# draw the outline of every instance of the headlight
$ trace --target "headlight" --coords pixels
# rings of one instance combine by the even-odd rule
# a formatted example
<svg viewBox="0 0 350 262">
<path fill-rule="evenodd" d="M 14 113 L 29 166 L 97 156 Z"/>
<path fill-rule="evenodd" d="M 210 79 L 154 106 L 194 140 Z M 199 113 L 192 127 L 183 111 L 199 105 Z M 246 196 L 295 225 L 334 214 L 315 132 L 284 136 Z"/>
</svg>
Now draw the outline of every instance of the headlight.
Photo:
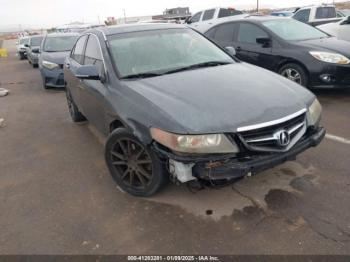
<svg viewBox="0 0 350 262">
<path fill-rule="evenodd" d="M 350 60 L 346 57 L 345 56 L 340 54 L 334 53 L 325 52 L 311 51 L 310 54 L 315 58 L 318 60 L 329 63 L 338 64 L 349 64 L 350 62 Z"/>
<path fill-rule="evenodd" d="M 47 61 L 43 61 L 42 63 L 43 67 L 44 67 L 51 70 L 57 67 L 59 67 L 59 66 L 58 64 Z"/>
<path fill-rule="evenodd" d="M 319 121 L 319 120 L 321 116 L 322 108 L 321 104 L 319 103 L 318 99 L 315 99 L 311 106 L 309 108 L 309 114 L 311 123 L 309 124 L 314 125 Z"/>
<path fill-rule="evenodd" d="M 224 134 L 195 135 L 180 135 L 166 132 L 162 130 L 155 128 L 151 128 L 151 135 L 154 140 L 167 147 L 177 152 L 188 153 L 197 153 L 201 154 L 216 153 L 235 153 L 239 152 L 237 145 L 229 140 Z"/>
</svg>

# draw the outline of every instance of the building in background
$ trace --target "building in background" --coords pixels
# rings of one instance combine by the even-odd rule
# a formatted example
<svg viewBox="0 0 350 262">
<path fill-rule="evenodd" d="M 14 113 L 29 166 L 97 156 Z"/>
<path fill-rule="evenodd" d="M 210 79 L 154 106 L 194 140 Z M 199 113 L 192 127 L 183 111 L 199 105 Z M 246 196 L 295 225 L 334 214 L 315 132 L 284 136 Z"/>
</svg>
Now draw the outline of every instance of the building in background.
<svg viewBox="0 0 350 262">
<path fill-rule="evenodd" d="M 166 9 L 163 13 L 163 19 L 166 20 L 181 20 L 179 21 L 185 20 L 190 17 L 191 17 L 191 13 L 189 9 L 189 7 L 178 7 L 176 8 Z"/>
<path fill-rule="evenodd" d="M 156 22 L 180 22 L 185 20 L 190 17 L 192 16 L 188 7 L 179 7 L 177 8 L 166 9 L 163 13 L 164 14 L 157 15 L 143 16 L 127 17 L 123 17 L 116 19 L 112 20 L 111 17 L 107 18 L 106 22 L 106 25 L 123 24 L 130 24 L 134 23 L 151 22 L 149 23 Z"/>
</svg>

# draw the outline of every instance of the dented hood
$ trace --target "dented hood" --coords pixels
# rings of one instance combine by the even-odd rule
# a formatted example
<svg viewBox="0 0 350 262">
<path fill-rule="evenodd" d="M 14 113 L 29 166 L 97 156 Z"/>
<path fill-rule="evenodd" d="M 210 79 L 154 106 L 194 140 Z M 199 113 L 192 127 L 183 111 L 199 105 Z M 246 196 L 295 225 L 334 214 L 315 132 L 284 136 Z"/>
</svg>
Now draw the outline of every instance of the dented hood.
<svg viewBox="0 0 350 262">
<path fill-rule="evenodd" d="M 307 107 L 314 100 L 314 95 L 304 88 L 272 72 L 244 63 L 236 63 L 228 65 L 198 69 L 134 81 L 123 81 L 126 85 L 157 107 L 162 113 L 178 123 L 184 130 L 183 132 L 194 134 L 234 132 L 239 127 L 275 120 L 287 116 Z M 174 132 L 179 129 L 169 125 L 163 129 L 170 132 Z"/>
</svg>

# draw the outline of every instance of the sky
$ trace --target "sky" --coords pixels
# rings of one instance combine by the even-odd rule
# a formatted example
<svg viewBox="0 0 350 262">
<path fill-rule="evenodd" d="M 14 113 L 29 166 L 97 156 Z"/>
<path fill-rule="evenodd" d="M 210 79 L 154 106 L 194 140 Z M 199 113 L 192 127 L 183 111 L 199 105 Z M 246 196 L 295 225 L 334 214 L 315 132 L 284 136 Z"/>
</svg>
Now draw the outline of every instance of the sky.
<svg viewBox="0 0 350 262">
<path fill-rule="evenodd" d="M 123 10 L 125 10 L 127 16 L 138 16 L 162 14 L 166 8 L 181 7 L 190 7 L 191 13 L 213 7 L 233 7 L 239 9 L 253 9 L 256 5 L 256 0 L 58 0 L 0 0 L 0 30 L 8 28 L 46 28 L 65 24 L 77 21 L 88 23 L 96 23 L 100 20 L 101 24 L 107 17 L 112 16 L 116 18 L 123 17 Z M 261 7 L 272 8 L 283 8 L 293 6 L 301 6 L 324 3 L 332 3 L 334 0 L 259 0 Z M 336 2 L 341 2 L 341 0 L 336 0 Z"/>
</svg>

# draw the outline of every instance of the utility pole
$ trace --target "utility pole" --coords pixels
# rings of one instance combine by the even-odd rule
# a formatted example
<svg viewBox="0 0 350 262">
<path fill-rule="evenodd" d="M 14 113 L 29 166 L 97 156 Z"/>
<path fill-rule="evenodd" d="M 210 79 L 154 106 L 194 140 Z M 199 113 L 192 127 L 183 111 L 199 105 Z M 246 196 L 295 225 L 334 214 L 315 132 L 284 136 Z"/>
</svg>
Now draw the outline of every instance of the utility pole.
<svg viewBox="0 0 350 262">
<path fill-rule="evenodd" d="M 259 13 L 259 0 L 257 0 L 257 13 Z"/>
<path fill-rule="evenodd" d="M 123 9 L 124 17 L 124 23 L 126 24 L 127 23 L 126 18 L 126 13 L 125 9 Z"/>
</svg>

